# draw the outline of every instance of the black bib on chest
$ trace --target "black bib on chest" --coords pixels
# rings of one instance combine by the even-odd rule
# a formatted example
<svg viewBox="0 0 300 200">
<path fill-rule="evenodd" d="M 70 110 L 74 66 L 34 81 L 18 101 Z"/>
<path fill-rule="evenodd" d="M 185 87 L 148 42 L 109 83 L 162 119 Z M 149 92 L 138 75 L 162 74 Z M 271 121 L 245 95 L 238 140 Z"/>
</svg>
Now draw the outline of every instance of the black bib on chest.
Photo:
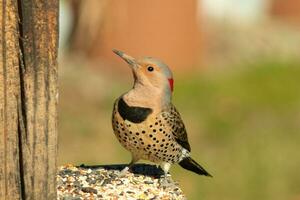
<svg viewBox="0 0 300 200">
<path fill-rule="evenodd" d="M 152 113 L 152 109 L 151 108 L 147 108 L 141 107 L 130 106 L 121 98 L 118 103 L 118 111 L 121 116 L 124 120 L 127 120 L 134 123 L 140 123 L 144 121 L 145 121 L 148 116 L 148 115 Z"/>
</svg>

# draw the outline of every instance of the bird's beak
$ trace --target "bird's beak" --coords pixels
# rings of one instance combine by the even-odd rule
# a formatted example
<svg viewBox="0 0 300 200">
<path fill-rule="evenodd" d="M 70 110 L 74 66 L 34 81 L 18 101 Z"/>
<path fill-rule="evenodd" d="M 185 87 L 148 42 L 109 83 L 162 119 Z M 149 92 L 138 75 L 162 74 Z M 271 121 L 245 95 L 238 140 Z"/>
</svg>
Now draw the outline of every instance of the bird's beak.
<svg viewBox="0 0 300 200">
<path fill-rule="evenodd" d="M 124 60 L 131 66 L 133 67 L 137 66 L 137 64 L 134 58 L 128 55 L 121 51 L 114 49 L 112 51 L 119 56 Z"/>
</svg>

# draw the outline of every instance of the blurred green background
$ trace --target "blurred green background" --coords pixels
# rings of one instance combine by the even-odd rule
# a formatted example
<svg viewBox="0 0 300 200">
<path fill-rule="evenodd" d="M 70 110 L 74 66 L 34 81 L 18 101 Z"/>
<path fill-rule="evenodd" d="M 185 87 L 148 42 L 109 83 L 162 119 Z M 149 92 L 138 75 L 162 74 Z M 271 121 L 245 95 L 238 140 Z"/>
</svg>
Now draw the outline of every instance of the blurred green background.
<svg viewBox="0 0 300 200">
<path fill-rule="evenodd" d="M 201 25 L 198 24 L 200 39 L 199 46 L 195 47 L 198 51 L 193 62 L 185 65 L 185 59 L 192 59 L 188 56 L 176 61 L 173 71 L 175 82 L 173 101 L 181 114 L 186 126 L 192 150 L 192 156 L 212 174 L 214 178 L 202 177 L 185 170 L 176 165 L 170 169 L 173 179 L 177 181 L 189 199 L 213 200 L 217 199 L 232 200 L 262 199 L 267 200 L 300 200 L 300 40 L 299 19 L 297 14 L 287 18 L 285 12 L 269 12 L 276 3 L 250 4 L 245 7 L 252 13 L 237 20 L 225 12 L 216 16 L 209 11 L 214 4 L 206 1 L 197 1 L 197 16 L 201 13 L 209 13 L 201 17 Z M 111 113 L 114 100 L 132 87 L 132 75 L 126 64 L 105 53 L 111 51 L 110 44 L 95 50 L 80 45 L 76 47 L 76 43 L 85 43 L 89 38 L 79 42 L 74 30 L 82 28 L 76 23 L 76 15 L 82 11 L 82 1 L 62 1 L 61 28 L 60 84 L 59 123 L 59 164 L 111 164 L 128 163 L 131 155 L 119 144 L 112 131 L 111 124 Z M 129 47 L 124 43 L 120 43 L 120 48 L 132 56 L 145 55 L 157 48 L 144 46 L 146 50 Z M 215 4 L 223 2 L 224 9 L 233 8 L 222 1 L 214 0 Z M 161 55 L 166 58 L 166 63 L 173 58 L 162 51 Z M 106 6 L 116 3 L 115 1 L 106 1 Z M 295 8 L 298 1 L 291 1 L 293 4 Z M 133 2 L 127 6 L 135 6 Z M 175 57 L 180 56 L 173 52 Z M 110 9 L 104 9 L 107 13 Z"/>
</svg>

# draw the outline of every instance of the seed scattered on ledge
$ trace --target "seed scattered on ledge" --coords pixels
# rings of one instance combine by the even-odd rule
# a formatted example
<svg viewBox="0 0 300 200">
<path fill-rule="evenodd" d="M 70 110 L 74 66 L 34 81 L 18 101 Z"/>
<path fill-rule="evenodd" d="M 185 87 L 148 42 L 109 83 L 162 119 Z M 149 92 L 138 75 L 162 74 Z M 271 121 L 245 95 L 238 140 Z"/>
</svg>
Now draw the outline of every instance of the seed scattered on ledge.
<svg viewBox="0 0 300 200">
<path fill-rule="evenodd" d="M 83 165 L 80 167 L 76 167 L 72 165 L 66 165 L 59 168 L 57 176 L 57 199 L 60 200 L 102 199 L 171 199 L 185 200 L 186 198 L 176 182 L 171 179 L 168 187 L 160 187 L 160 179 L 158 175 L 150 173 L 146 175 L 127 172 L 124 176 L 120 176 L 120 170 L 100 167 L 87 167 Z M 156 167 L 149 165 L 140 165 L 141 169 L 146 170 L 151 167 L 156 168 Z"/>
</svg>

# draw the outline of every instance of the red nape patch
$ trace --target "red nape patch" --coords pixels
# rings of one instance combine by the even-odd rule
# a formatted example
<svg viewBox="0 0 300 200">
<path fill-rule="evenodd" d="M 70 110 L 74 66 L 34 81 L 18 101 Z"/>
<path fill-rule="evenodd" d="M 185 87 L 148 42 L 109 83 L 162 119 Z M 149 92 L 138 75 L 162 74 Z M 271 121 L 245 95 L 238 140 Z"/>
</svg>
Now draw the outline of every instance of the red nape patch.
<svg viewBox="0 0 300 200">
<path fill-rule="evenodd" d="M 168 79 L 171 90 L 173 93 L 174 84 L 174 80 L 172 79 Z"/>
</svg>

